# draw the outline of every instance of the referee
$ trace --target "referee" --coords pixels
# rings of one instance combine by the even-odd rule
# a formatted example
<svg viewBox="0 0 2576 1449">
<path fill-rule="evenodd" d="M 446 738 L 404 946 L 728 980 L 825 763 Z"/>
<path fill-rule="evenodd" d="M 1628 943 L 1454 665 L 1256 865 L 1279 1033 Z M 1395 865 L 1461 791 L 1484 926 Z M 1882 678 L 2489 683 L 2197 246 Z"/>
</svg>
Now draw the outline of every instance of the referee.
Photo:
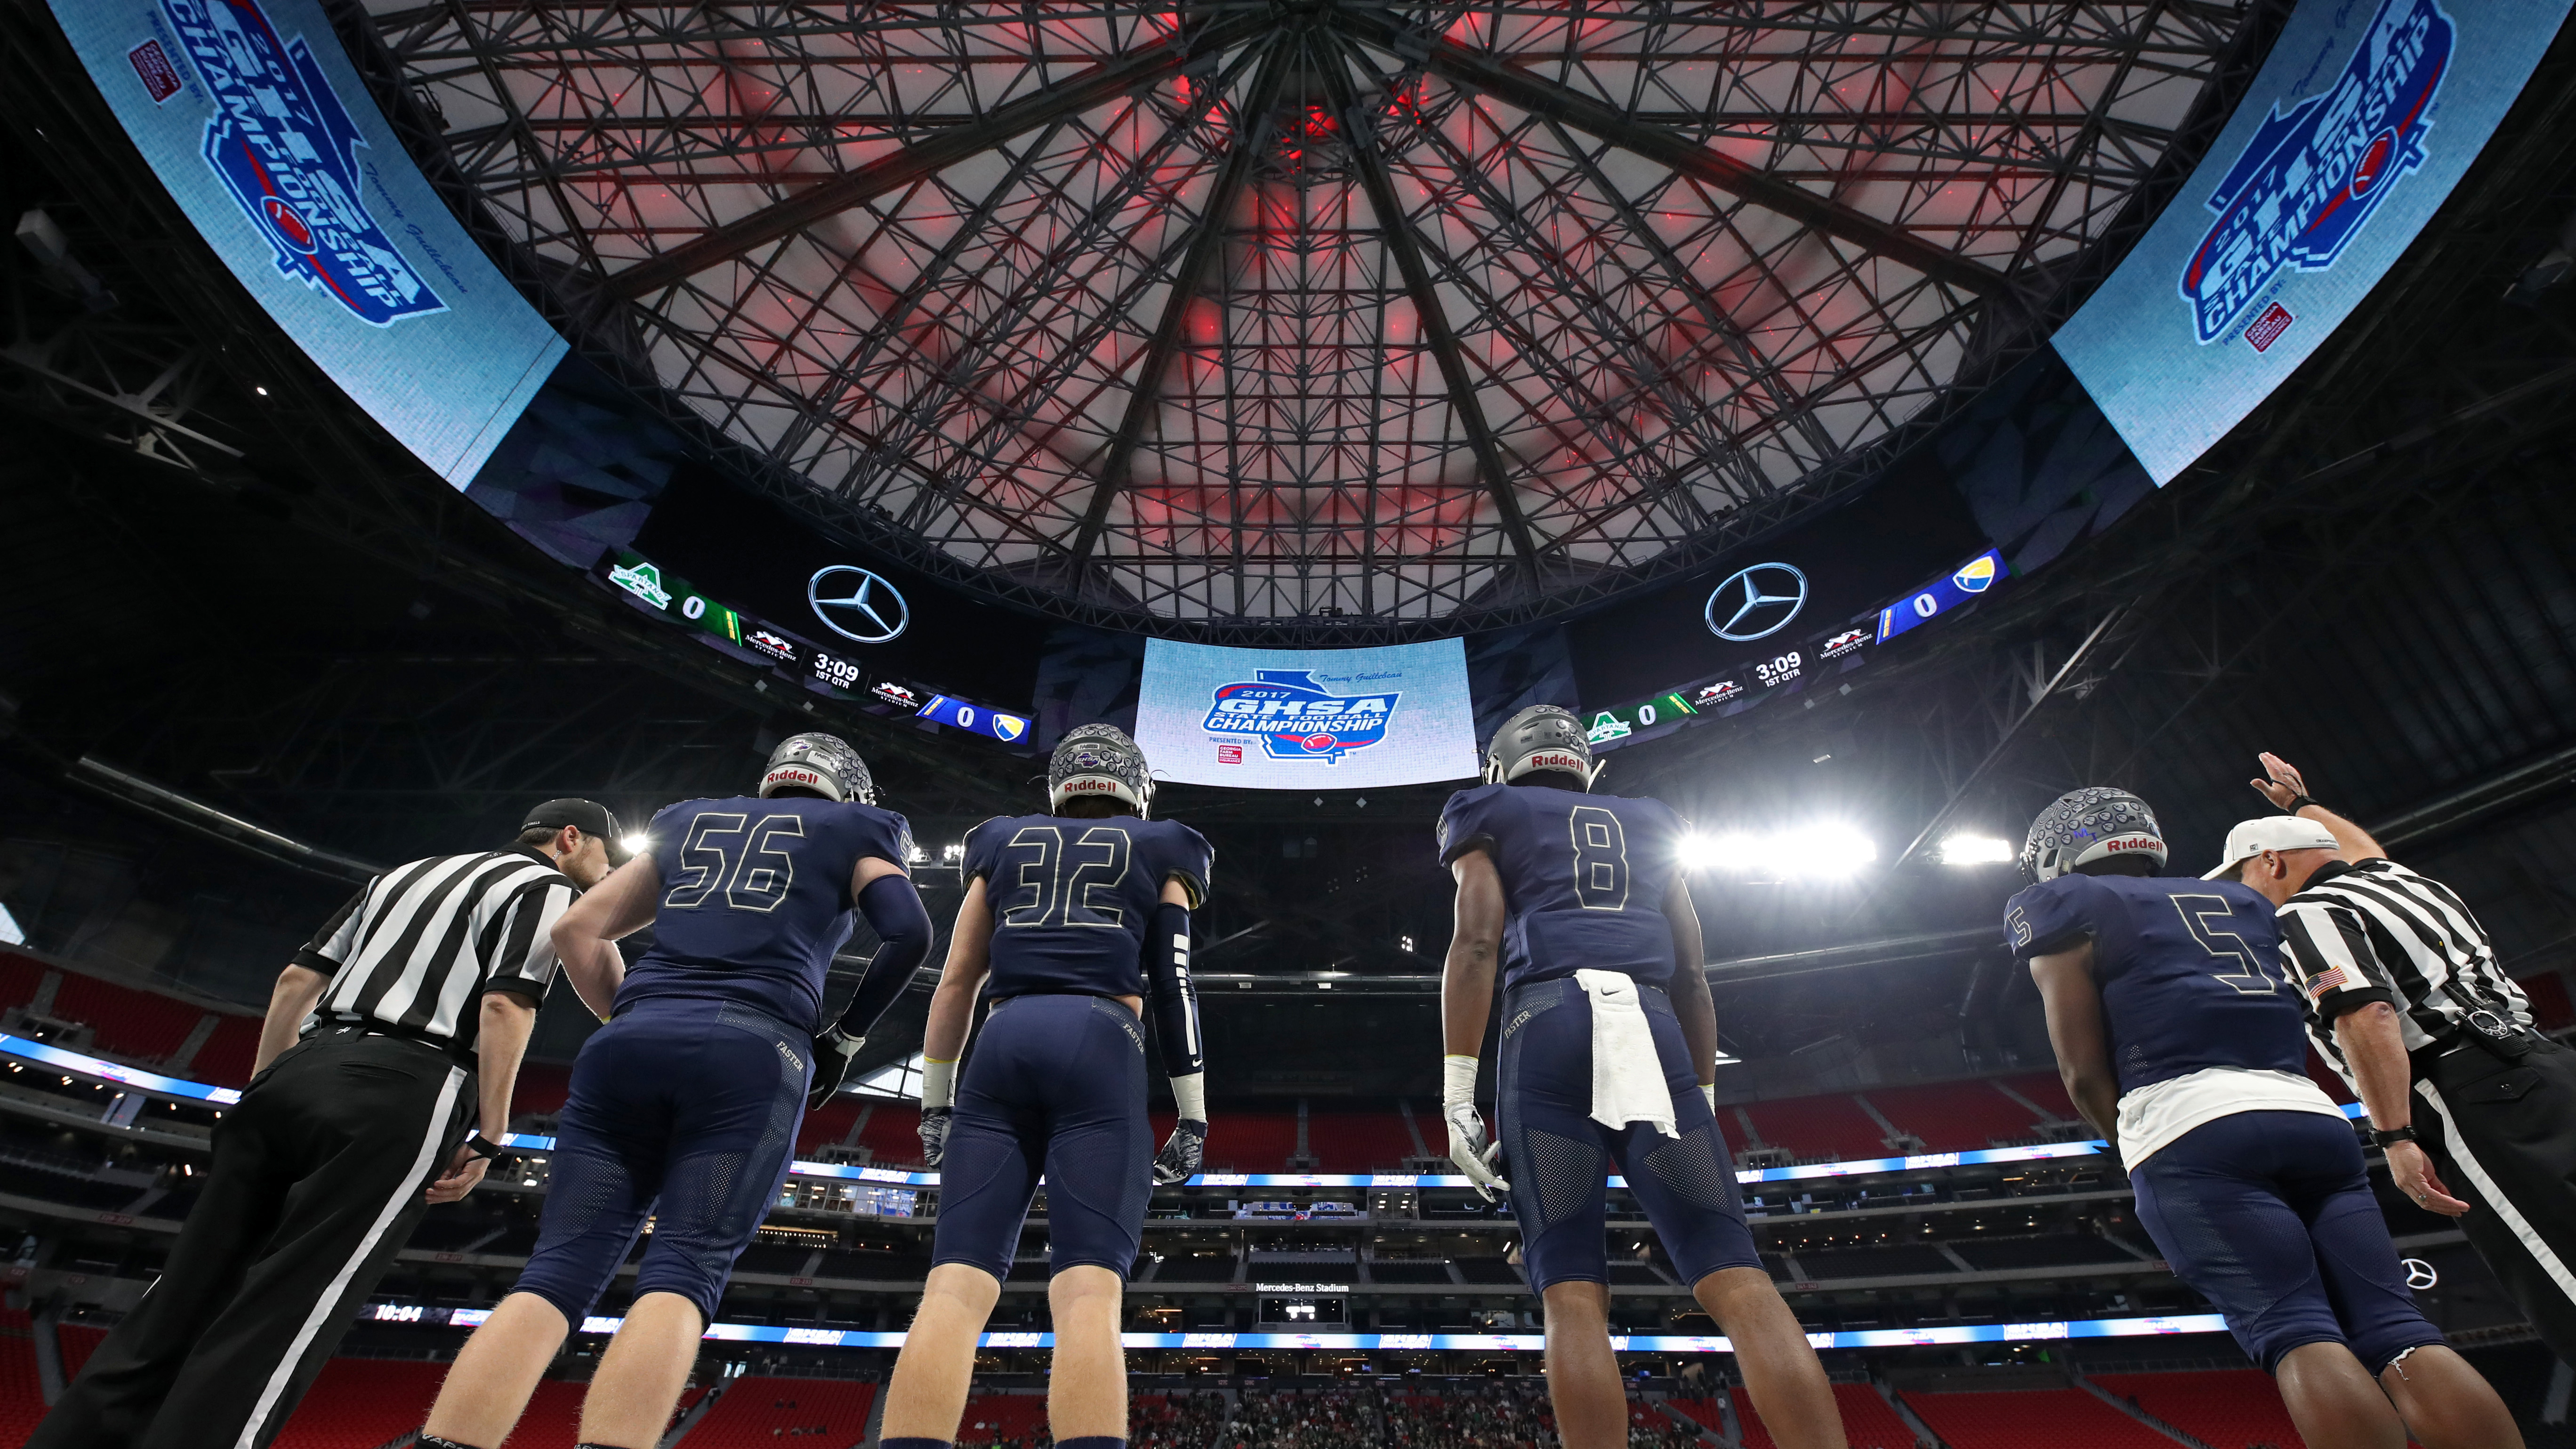
<svg viewBox="0 0 2576 1449">
<path fill-rule="evenodd" d="M 369 881 L 277 978 L 249 1086 L 213 1132 L 211 1172 L 156 1283 L 104 1341 L 27 1443 L 30 1449 L 261 1449 L 273 1440 L 430 1203 L 458 1200 L 481 1179 L 506 1127 L 515 1078 L 540 1002 L 558 967 L 549 931 L 580 890 L 597 883 L 624 854 L 613 815 L 594 801 L 552 800 L 531 811 L 513 848 L 418 860 Z M 470 1111 L 479 1113 L 480 1132 L 465 1137 Z"/>
<path fill-rule="evenodd" d="M 2309 798 L 2298 770 L 2267 752 L 2255 788 L 2293 816 L 2246 821 L 2231 831 L 2219 875 L 2233 875 L 2275 902 L 2287 961 L 2308 1001 L 2313 1041 L 2360 1095 L 2397 1187 L 2426 1209 L 2461 1219 L 2462 1230 L 2558 1358 L 2576 1364 L 2576 1053 L 2537 1033 L 2522 989 L 2503 973 L 2484 931 L 2452 889 L 2390 860 L 2370 834 Z"/>
</svg>

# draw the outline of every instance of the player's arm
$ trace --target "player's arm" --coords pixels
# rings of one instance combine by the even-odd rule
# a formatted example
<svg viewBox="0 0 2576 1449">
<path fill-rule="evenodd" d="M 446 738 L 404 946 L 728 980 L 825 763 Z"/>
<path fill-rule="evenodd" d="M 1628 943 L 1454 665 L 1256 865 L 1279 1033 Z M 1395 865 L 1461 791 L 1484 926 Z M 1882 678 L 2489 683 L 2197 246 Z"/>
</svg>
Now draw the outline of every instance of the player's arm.
<svg viewBox="0 0 2576 1449">
<path fill-rule="evenodd" d="M 2351 863 L 2386 856 L 2380 843 L 2359 825 L 2308 798 L 2301 771 L 2268 751 L 2258 756 L 2268 778 L 2252 780 L 2248 783 L 2275 806 L 2324 825 L 2336 839 L 2339 858 Z"/>
<path fill-rule="evenodd" d="M 1176 1126 L 1154 1160 L 1154 1180 L 1165 1185 L 1182 1183 L 1197 1173 L 1202 1162 L 1209 1121 L 1205 1100 L 1204 1057 L 1199 1009 L 1190 973 L 1191 927 L 1189 917 L 1190 888 L 1176 876 L 1165 880 L 1148 926 L 1141 961 L 1147 979 L 1159 1052 L 1177 1107 Z"/>
<path fill-rule="evenodd" d="M 365 902 L 377 883 L 372 880 L 330 917 L 276 979 L 255 1053 L 253 1076 L 264 1070 L 296 1042 L 303 1020 L 310 1015 L 354 946 L 359 933 Z"/>
<path fill-rule="evenodd" d="M 969 883 L 951 934 L 949 953 L 932 1000 L 925 1028 L 921 1134 L 926 1164 L 936 1167 L 942 1157 L 955 1096 L 955 1072 L 970 1030 L 976 997 L 989 973 L 993 920 L 983 877 L 977 876 Z"/>
<path fill-rule="evenodd" d="M 2068 948 L 2031 957 L 2029 967 L 2042 997 L 2050 1039 L 2060 1066 L 2061 1079 L 2078 1112 L 2099 1132 L 2115 1157 L 2118 1150 L 2116 1129 L 2119 1088 L 2110 1060 L 2099 991 L 2092 975 L 2093 941 L 2086 939 Z"/>
<path fill-rule="evenodd" d="M 1443 1113 L 1447 1124 L 1451 1159 L 1489 1202 L 1506 1184 L 1494 1170 L 1501 1149 L 1490 1141 L 1474 1100 L 1479 1057 L 1490 1016 L 1501 940 L 1508 912 L 1500 876 L 1488 851 L 1473 848 L 1459 855 L 1451 864 L 1456 886 L 1452 939 L 1444 962 L 1442 988 L 1443 1057 Z"/>
<path fill-rule="evenodd" d="M 558 917 L 549 934 L 566 980 L 593 1015 L 605 1022 L 624 976 L 625 962 L 614 943 L 655 919 L 661 890 L 660 879 L 650 852 L 639 852 L 600 884 L 586 892 Z"/>
<path fill-rule="evenodd" d="M 1668 991 L 1698 1084 L 1714 1111 L 1714 1069 L 1718 1043 L 1713 1000 L 1706 979 L 1703 937 L 1685 876 L 1676 872 L 1661 909 L 1670 924 L 1675 950 L 1675 964 Z"/>
<path fill-rule="evenodd" d="M 912 882 L 897 862 L 870 855 L 856 862 L 850 887 L 851 898 L 880 940 L 841 1016 L 816 1036 L 814 1070 L 808 1093 L 809 1110 L 818 1109 L 839 1089 L 851 1062 L 879 1020 L 904 994 L 931 948 L 936 930 Z"/>
</svg>

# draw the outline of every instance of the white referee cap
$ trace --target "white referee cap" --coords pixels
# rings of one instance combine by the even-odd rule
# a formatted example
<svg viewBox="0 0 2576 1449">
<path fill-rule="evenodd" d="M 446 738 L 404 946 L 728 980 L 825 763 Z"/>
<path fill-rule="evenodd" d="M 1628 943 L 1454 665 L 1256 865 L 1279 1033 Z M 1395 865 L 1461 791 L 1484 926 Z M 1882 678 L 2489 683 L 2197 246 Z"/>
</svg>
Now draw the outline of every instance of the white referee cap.
<svg viewBox="0 0 2576 1449">
<path fill-rule="evenodd" d="M 2279 852 L 2309 849 L 2337 849 L 2338 841 L 2325 825 L 2305 817 L 2277 815 L 2246 820 L 2233 827 L 2227 836 L 2222 863 L 2201 878 L 2212 881 L 2235 870 L 2242 862 L 2268 851 Z"/>
</svg>

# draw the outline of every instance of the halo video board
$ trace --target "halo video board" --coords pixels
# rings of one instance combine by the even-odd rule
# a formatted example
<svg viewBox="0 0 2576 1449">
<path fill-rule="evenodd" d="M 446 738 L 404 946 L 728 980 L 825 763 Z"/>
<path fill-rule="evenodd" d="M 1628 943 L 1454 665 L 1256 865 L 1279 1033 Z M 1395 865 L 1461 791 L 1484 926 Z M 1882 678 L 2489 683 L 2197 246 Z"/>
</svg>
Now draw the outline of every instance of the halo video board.
<svg viewBox="0 0 2576 1449">
<path fill-rule="evenodd" d="M 2101 288 L 2056 334 L 2053 344 L 2159 485 L 2170 481 L 2243 419 L 2355 312 L 2439 208 L 2502 120 L 2570 11 L 2565 0 L 2302 0 L 2230 122 L 2183 189 Z"/>
<path fill-rule="evenodd" d="M 465 487 L 568 350 L 566 344 L 493 266 L 414 166 L 371 99 L 316 0 L 51 0 L 54 15 L 121 125 L 199 233 L 284 332 L 393 437 L 455 487 Z"/>
</svg>

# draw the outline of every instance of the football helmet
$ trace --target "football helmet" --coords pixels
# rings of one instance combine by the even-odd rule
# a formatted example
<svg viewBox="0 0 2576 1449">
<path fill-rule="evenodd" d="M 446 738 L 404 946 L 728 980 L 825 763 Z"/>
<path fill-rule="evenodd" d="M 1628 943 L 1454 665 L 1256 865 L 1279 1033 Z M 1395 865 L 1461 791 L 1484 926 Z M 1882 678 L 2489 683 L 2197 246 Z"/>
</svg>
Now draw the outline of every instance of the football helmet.
<svg viewBox="0 0 2576 1449">
<path fill-rule="evenodd" d="M 1534 705 L 1517 712 L 1493 735 L 1486 754 L 1483 779 L 1488 783 L 1506 783 L 1539 770 L 1568 774 L 1581 782 L 1575 787 L 1588 791 L 1603 766 L 1595 761 L 1584 728 L 1572 712 L 1554 705 Z"/>
<path fill-rule="evenodd" d="M 2036 882 L 2047 882 L 2085 863 L 2117 856 L 2142 856 L 2161 869 L 2169 852 L 2152 808 L 2141 798 L 2117 787 L 2088 787 L 2066 793 L 2040 813 L 2031 826 L 2019 858 L 2024 875 Z"/>
<path fill-rule="evenodd" d="M 1133 806 L 1140 817 L 1148 814 L 1154 786 L 1143 751 L 1124 731 L 1107 723 L 1089 723 L 1069 729 L 1052 752 L 1047 778 L 1050 813 L 1059 812 L 1069 799 L 1087 796 L 1108 796 Z"/>
<path fill-rule="evenodd" d="M 808 789 L 835 801 L 876 804 L 876 797 L 869 769 L 854 748 L 840 738 L 827 733 L 813 732 L 796 734 L 782 741 L 771 753 L 758 792 L 763 799 L 789 788 Z"/>
</svg>

